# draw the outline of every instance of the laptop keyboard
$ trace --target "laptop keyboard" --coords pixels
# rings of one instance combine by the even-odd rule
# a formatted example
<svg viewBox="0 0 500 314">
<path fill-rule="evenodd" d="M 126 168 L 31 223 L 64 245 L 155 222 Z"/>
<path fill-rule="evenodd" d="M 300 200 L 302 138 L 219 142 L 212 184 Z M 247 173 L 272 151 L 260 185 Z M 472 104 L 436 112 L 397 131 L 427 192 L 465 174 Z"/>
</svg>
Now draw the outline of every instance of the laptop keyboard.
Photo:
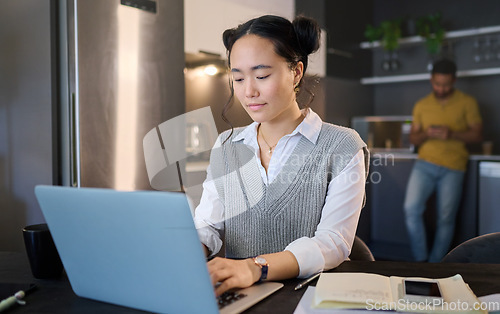
<svg viewBox="0 0 500 314">
<path fill-rule="evenodd" d="M 230 304 L 247 296 L 246 294 L 241 293 L 234 291 L 228 291 L 217 297 L 217 300 L 219 309 L 221 309 L 226 306 Z"/>
</svg>

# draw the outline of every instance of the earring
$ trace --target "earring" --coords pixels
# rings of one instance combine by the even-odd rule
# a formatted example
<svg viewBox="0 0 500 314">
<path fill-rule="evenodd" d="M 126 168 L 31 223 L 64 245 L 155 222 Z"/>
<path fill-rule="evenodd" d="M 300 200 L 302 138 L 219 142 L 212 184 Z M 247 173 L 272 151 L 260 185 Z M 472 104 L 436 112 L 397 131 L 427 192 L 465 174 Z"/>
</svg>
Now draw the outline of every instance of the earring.
<svg viewBox="0 0 500 314">
<path fill-rule="evenodd" d="M 296 83 L 294 87 L 294 92 L 297 93 L 299 92 L 300 88 L 299 87 L 299 83 Z"/>
</svg>

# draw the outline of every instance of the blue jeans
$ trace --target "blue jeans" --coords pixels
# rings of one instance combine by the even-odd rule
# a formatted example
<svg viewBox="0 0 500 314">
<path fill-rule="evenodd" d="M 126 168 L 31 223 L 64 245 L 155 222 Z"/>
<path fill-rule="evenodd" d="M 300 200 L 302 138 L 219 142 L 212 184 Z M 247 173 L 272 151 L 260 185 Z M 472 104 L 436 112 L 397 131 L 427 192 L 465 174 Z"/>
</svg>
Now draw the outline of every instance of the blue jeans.
<svg viewBox="0 0 500 314">
<path fill-rule="evenodd" d="M 407 185 L 406 196 L 404 204 L 405 220 L 410 240 L 411 247 L 415 260 L 420 261 L 439 262 L 448 252 L 454 233 L 456 215 L 460 202 L 461 194 L 463 186 L 464 172 L 450 169 L 421 160 L 417 160 L 413 168 Z M 435 190 L 436 192 L 436 203 L 437 217 L 436 230 L 434 242 L 432 249 L 429 255 L 428 254 L 425 225 L 424 226 L 423 214 L 426 208 L 426 203 L 428 199 Z"/>
</svg>

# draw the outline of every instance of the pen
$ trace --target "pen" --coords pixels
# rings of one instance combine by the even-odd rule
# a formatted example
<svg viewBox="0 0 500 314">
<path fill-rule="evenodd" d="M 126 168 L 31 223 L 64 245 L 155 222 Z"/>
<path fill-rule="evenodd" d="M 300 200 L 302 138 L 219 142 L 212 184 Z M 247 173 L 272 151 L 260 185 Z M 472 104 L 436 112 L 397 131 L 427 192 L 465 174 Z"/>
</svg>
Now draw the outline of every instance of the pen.
<svg viewBox="0 0 500 314">
<path fill-rule="evenodd" d="M 26 295 L 34 289 L 37 287 L 35 285 L 31 285 L 25 292 L 21 290 L 17 292 L 12 296 L 5 299 L 0 302 L 0 312 L 1 312 L 7 309 L 13 305 L 17 303 L 23 305 L 27 302 L 22 300 L 25 296 Z"/>
<path fill-rule="evenodd" d="M 298 284 L 294 289 L 294 290 L 298 290 L 302 288 L 310 282 L 318 277 L 321 273 L 322 272 L 319 272 L 317 273 L 305 280 Z"/>
</svg>

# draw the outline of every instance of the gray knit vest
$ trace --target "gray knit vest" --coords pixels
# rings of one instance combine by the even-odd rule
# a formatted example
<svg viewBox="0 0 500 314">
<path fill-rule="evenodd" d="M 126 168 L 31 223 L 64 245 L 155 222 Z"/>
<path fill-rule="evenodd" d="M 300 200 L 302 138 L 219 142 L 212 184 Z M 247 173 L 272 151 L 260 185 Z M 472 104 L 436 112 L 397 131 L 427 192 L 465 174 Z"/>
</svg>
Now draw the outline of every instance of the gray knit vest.
<svg viewBox="0 0 500 314">
<path fill-rule="evenodd" d="M 233 138 L 243 130 L 242 128 L 235 129 L 231 137 L 218 148 L 211 151 L 210 165 L 213 179 L 225 211 L 225 232 L 226 258 L 244 258 L 258 255 L 283 251 L 288 244 L 301 237 L 313 237 L 320 219 L 328 188 L 329 182 L 341 172 L 361 148 L 365 154 L 365 178 L 353 178 L 365 181 L 368 170 L 368 152 L 365 144 L 354 130 L 326 123 L 323 123 L 317 142 L 313 144 L 303 136 L 280 172 L 270 185 L 266 186 L 262 180 L 253 149 L 243 144 L 243 140 L 232 142 Z M 228 130 L 219 137 L 223 141 L 230 135 Z"/>
</svg>

